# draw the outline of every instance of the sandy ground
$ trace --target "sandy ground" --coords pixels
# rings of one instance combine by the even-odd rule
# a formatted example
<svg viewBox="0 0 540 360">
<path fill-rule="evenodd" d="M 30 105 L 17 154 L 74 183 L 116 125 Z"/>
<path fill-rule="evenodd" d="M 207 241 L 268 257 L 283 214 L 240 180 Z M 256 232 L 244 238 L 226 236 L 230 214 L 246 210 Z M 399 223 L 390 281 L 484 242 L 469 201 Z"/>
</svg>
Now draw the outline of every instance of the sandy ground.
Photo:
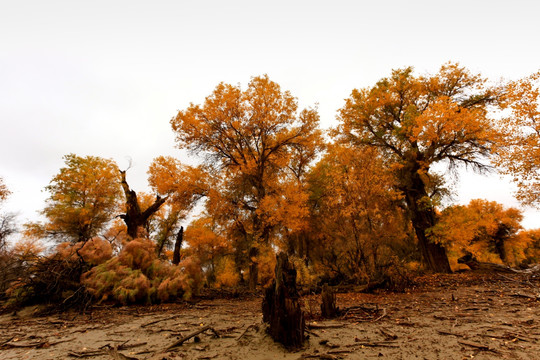
<svg viewBox="0 0 540 360">
<path fill-rule="evenodd" d="M 217 359 L 365 359 L 376 358 L 401 359 L 540 359 L 540 313 L 539 280 L 522 276 L 468 274 L 431 277 L 421 279 L 416 287 L 405 293 L 381 293 L 376 295 L 352 293 L 338 295 L 338 306 L 345 311 L 339 319 L 320 320 L 318 295 L 302 298 L 308 320 L 308 337 L 304 349 L 289 352 L 266 335 L 260 308 L 261 299 L 237 300 L 201 300 L 194 304 L 180 304 L 94 309 L 86 314 L 70 313 L 35 318 L 32 307 L 15 314 L 7 314 L 0 316 L 0 359 Z M 206 327 L 212 327 L 171 350 L 166 349 L 182 338 Z M 215 336 L 212 329 L 220 336 Z"/>
</svg>

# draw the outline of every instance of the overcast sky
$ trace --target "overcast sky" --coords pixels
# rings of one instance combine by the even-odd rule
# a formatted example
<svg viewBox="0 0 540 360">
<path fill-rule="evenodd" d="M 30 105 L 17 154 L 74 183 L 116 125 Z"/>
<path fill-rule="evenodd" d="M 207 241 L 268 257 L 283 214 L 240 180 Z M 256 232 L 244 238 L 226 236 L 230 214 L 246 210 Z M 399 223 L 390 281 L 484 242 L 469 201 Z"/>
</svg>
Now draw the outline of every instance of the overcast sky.
<svg viewBox="0 0 540 360">
<path fill-rule="evenodd" d="M 42 190 L 63 165 L 62 155 L 71 153 L 112 158 L 124 169 L 130 157 L 134 163 L 127 176 L 131 186 L 138 191 L 147 189 L 146 172 L 151 160 L 160 155 L 172 155 L 189 162 L 175 146 L 169 120 L 192 102 L 201 103 L 220 81 L 246 86 L 252 76 L 266 74 L 298 98 L 301 108 L 318 103 L 323 127 L 335 126 L 335 115 L 353 89 L 370 86 L 396 68 L 414 66 L 418 73 L 435 72 L 446 61 L 457 62 L 492 79 L 516 79 L 540 70 L 540 2 L 535 0 L 491 1 L 384 0 L 380 1 L 278 1 L 113 1 L 30 1 L 0 1 L 0 175 L 13 193 L 4 210 L 19 212 L 19 222 L 35 220 L 47 196 Z M 513 187 L 496 175 L 481 177 L 466 173 L 461 176 L 455 202 L 466 203 L 473 198 L 484 198 L 517 207 L 512 195 Z M 540 227 L 540 213 L 528 209 L 524 225 L 529 228 Z"/>
</svg>

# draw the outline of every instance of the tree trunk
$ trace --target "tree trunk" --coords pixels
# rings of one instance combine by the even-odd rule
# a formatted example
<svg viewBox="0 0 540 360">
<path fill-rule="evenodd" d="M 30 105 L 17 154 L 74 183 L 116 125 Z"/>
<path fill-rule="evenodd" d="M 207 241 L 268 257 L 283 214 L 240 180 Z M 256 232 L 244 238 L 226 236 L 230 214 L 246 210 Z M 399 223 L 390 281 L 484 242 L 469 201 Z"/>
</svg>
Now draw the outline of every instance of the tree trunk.
<svg viewBox="0 0 540 360">
<path fill-rule="evenodd" d="M 304 341 L 304 331 L 305 325 L 303 313 L 298 300 L 299 296 L 296 286 L 296 271 L 285 253 L 280 253 L 277 257 L 277 263 L 275 269 L 275 278 L 272 283 L 265 291 L 265 296 L 262 303 L 263 321 L 269 324 L 268 332 L 273 339 L 289 348 L 297 348 L 301 347 Z"/>
<path fill-rule="evenodd" d="M 144 228 L 148 220 L 166 201 L 168 197 L 161 198 L 158 194 L 154 203 L 149 208 L 142 212 L 139 205 L 136 192 L 130 188 L 126 180 L 126 171 L 120 171 L 121 177 L 121 184 L 125 194 L 126 200 L 126 213 L 118 216 L 123 219 L 127 227 L 128 236 L 133 239 L 138 237 L 139 228 L 142 227 Z"/>
<path fill-rule="evenodd" d="M 182 225 L 177 235 L 173 252 L 173 256 L 172 263 L 177 266 L 180 262 L 180 250 L 182 246 L 183 238 L 183 233 L 184 229 Z"/>
<path fill-rule="evenodd" d="M 402 177 L 402 181 L 406 180 L 402 186 L 414 229 L 417 237 L 419 249 L 421 253 L 425 263 L 430 270 L 440 273 L 452 273 L 445 248 L 439 244 L 430 241 L 427 235 L 427 231 L 436 224 L 435 213 L 433 207 L 429 202 L 429 197 L 427 193 L 425 185 L 419 174 L 419 164 L 413 163 L 406 171 Z"/>
<path fill-rule="evenodd" d="M 258 258 L 259 252 L 258 248 L 254 246 L 250 248 L 249 253 L 249 279 L 248 283 L 250 291 L 251 290 L 256 290 L 256 289 L 258 282 Z"/>
<path fill-rule="evenodd" d="M 322 289 L 321 296 L 322 303 L 321 304 L 321 314 L 323 318 L 333 318 L 337 316 L 340 310 L 336 306 L 336 295 L 334 291 L 327 285 L 329 284 L 324 284 Z"/>
</svg>

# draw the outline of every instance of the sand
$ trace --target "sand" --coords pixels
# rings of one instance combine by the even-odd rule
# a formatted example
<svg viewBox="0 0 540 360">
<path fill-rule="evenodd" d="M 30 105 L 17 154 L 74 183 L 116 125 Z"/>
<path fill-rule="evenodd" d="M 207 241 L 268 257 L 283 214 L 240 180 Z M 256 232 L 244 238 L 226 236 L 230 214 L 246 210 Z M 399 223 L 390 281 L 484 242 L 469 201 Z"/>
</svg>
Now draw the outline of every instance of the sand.
<svg viewBox="0 0 540 360">
<path fill-rule="evenodd" d="M 458 274 L 443 276 L 433 276 L 420 279 L 417 286 L 404 293 L 385 293 L 373 294 L 351 293 L 338 294 L 338 306 L 344 311 L 338 319 L 326 320 L 320 318 L 319 296 L 313 295 L 302 298 L 307 320 L 307 339 L 304 348 L 291 351 L 274 342 L 266 333 L 260 308 L 262 298 L 200 300 L 191 304 L 167 304 L 156 306 L 96 307 L 83 314 L 71 312 L 47 316 L 35 316 L 36 307 L 27 308 L 17 313 L 0 315 L 0 359 L 208 359 L 368 359 L 375 358 L 400 359 L 540 359 L 540 280 L 520 275 Z M 208 326 L 210 328 L 173 349 L 166 349 L 179 340 Z"/>
</svg>

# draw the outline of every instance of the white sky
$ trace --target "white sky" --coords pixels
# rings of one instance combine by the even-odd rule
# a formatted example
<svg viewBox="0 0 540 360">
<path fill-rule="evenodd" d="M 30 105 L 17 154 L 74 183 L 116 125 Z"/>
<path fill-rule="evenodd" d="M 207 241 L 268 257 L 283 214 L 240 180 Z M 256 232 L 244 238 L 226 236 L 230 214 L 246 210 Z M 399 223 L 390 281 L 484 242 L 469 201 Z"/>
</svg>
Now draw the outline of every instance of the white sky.
<svg viewBox="0 0 540 360">
<path fill-rule="evenodd" d="M 335 126 L 335 115 L 352 89 L 370 86 L 393 69 L 413 65 L 419 73 L 434 72 L 446 61 L 456 61 L 493 79 L 515 79 L 540 70 L 540 2 L 534 0 L 492 1 L 476 0 L 440 1 L 434 0 L 334 1 L 113 1 L 49 1 L 0 0 L 0 174 L 13 193 L 4 210 L 19 212 L 19 222 L 35 219 L 47 196 L 42 190 L 63 165 L 62 155 L 71 153 L 112 158 L 125 168 L 130 157 L 134 162 L 127 179 L 135 190 L 146 190 L 146 171 L 152 159 L 160 155 L 172 155 L 188 161 L 175 147 L 169 120 L 191 102 L 201 103 L 220 81 L 246 86 L 252 76 L 266 74 L 299 99 L 302 108 L 318 103 L 323 127 Z M 473 198 L 485 198 L 516 207 L 511 186 L 497 176 L 483 177 L 463 174 L 458 190 L 457 202 L 466 203 Z M 529 228 L 540 227 L 540 213 L 527 209 L 524 225 Z"/>
</svg>

